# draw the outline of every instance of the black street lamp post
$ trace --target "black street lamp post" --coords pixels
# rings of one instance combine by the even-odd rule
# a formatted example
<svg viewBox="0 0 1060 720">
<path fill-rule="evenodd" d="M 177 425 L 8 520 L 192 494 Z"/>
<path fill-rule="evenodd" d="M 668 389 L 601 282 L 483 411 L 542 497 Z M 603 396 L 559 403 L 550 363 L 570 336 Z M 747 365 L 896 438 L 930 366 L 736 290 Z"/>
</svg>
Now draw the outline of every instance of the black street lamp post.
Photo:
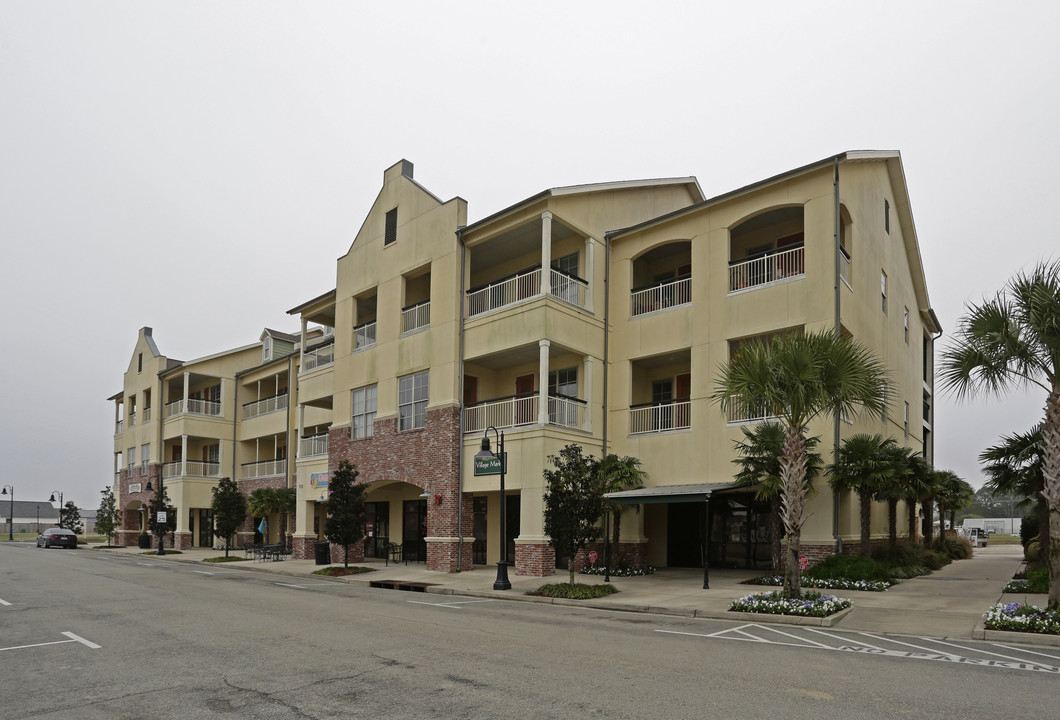
<svg viewBox="0 0 1060 720">
<path fill-rule="evenodd" d="M 163 540 L 164 540 L 164 527 L 159 523 L 159 519 L 156 515 L 155 520 L 158 531 L 158 549 L 156 555 L 161 556 L 165 555 Z M 161 474 L 159 476 L 159 485 L 157 497 L 158 499 L 158 513 L 164 512 L 163 507 L 164 498 L 163 487 L 163 480 Z M 150 480 L 149 479 L 144 491 L 151 492 L 153 489 Z"/>
<path fill-rule="evenodd" d="M 49 502 L 52 503 L 56 501 L 56 496 L 58 495 L 59 500 L 58 523 L 59 527 L 63 527 L 62 522 L 63 498 L 63 493 L 58 491 L 53 490 L 49 499 Z"/>
<path fill-rule="evenodd" d="M 498 431 L 494 426 L 490 426 L 485 429 L 480 452 L 476 454 L 475 458 L 483 458 L 494 457 L 499 458 L 500 465 L 500 559 L 497 564 L 497 576 L 493 588 L 495 590 L 510 590 L 512 586 L 509 580 L 506 560 L 507 552 L 507 547 L 505 526 L 506 506 L 505 490 L 506 458 L 504 448 L 504 433 Z M 490 447 L 489 430 L 493 430 L 498 439 L 498 453 L 493 453 Z"/>
<path fill-rule="evenodd" d="M 9 508 L 9 541 L 13 541 L 13 514 L 14 488 L 10 485 L 6 485 L 0 494 L 7 494 L 10 489 Z"/>
</svg>

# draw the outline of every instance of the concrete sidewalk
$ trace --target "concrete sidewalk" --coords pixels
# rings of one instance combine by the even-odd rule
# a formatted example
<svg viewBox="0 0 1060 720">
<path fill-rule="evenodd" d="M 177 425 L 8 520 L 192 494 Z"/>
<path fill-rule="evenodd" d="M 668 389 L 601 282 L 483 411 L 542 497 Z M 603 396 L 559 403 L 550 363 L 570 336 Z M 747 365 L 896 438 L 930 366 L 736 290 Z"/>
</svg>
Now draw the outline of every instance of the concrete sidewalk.
<svg viewBox="0 0 1060 720">
<path fill-rule="evenodd" d="M 366 560 L 356 565 L 373 568 L 373 572 L 328 579 L 367 586 L 374 581 L 398 581 L 427 584 L 426 592 L 579 606 L 622 611 L 783 624 L 813 624 L 858 631 L 962 639 L 980 638 L 1060 646 L 1060 637 L 1023 633 L 999 633 L 983 630 L 983 614 L 998 601 L 1045 605 L 1046 595 L 1003 595 L 1001 591 L 1023 560 L 1020 545 L 1000 545 L 976 549 L 973 559 L 954 562 L 929 576 L 906 580 L 884 592 L 826 591 L 853 600 L 854 607 L 830 618 L 820 619 L 729 612 L 729 604 L 736 598 L 766 588 L 742 584 L 745 580 L 762 575 L 762 571 L 722 569 L 710 570 L 710 589 L 702 589 L 703 570 L 662 568 L 652 576 L 610 579 L 619 592 L 605 598 L 577 601 L 535 597 L 524 594 L 546 583 L 567 581 L 564 570 L 546 578 L 510 575 L 511 591 L 493 591 L 496 566 L 481 566 L 459 573 L 428 572 L 422 563 L 385 564 L 383 560 Z M 286 560 L 277 562 L 246 561 L 223 564 L 223 568 L 263 571 L 291 577 L 307 577 L 320 568 L 311 560 Z M 192 549 L 158 559 L 200 564 L 205 558 L 223 555 L 222 550 Z M 601 576 L 576 575 L 577 583 L 603 583 Z M 145 551 L 132 547 L 103 552 L 139 555 Z M 232 556 L 243 557 L 242 551 L 231 551 Z"/>
</svg>

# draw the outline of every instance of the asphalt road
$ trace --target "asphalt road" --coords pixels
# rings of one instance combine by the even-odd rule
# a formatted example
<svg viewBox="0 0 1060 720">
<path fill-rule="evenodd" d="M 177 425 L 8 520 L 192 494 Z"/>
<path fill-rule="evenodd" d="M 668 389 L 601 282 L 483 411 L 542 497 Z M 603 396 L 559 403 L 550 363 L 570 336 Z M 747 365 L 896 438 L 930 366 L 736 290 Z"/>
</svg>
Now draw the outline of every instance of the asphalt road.
<svg viewBox="0 0 1060 720">
<path fill-rule="evenodd" d="M 946 646 L 936 641 L 628 613 L 372 589 L 325 580 L 297 580 L 259 571 L 155 561 L 151 556 L 117 556 L 89 549 L 71 551 L 2 543 L 0 553 L 0 718 L 143 720 L 215 718 L 815 718 L 1060 718 L 1060 650 L 972 643 Z"/>
</svg>

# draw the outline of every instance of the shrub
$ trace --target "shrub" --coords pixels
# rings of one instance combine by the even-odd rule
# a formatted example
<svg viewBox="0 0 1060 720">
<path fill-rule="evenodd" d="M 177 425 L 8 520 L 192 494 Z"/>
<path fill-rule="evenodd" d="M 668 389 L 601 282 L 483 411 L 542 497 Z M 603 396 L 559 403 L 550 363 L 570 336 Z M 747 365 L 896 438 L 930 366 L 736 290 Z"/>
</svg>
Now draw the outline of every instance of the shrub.
<svg viewBox="0 0 1060 720">
<path fill-rule="evenodd" d="M 637 568 L 622 566 L 610 569 L 610 575 L 614 577 L 627 577 L 646 576 L 656 573 L 656 568 L 649 566 L 642 568 Z M 601 576 L 606 575 L 603 566 L 585 566 L 581 572 L 583 574 Z"/>
<path fill-rule="evenodd" d="M 1036 537 L 1024 546 L 1024 558 L 1029 563 L 1034 563 L 1038 561 L 1040 554 L 1040 542 Z"/>
<path fill-rule="evenodd" d="M 826 579 L 831 578 L 845 578 L 849 580 L 875 580 L 886 581 L 893 577 L 891 570 L 886 564 L 873 559 L 857 555 L 833 555 L 826 558 L 821 562 L 804 572 L 805 577 Z"/>
<path fill-rule="evenodd" d="M 972 558 L 973 553 L 973 549 L 969 540 L 965 538 L 952 536 L 947 536 L 944 541 L 943 546 L 945 552 L 948 557 L 955 560 L 966 559 Z"/>
<path fill-rule="evenodd" d="M 1055 634 L 1060 634 L 1060 611 L 1044 609 L 1033 606 L 1026 606 L 1019 603 L 1003 604 L 999 603 L 984 615 L 986 619 L 985 628 L 993 630 L 1008 630 L 1024 632 Z"/>
<path fill-rule="evenodd" d="M 596 584 L 592 585 L 577 583 L 572 585 L 568 583 L 544 584 L 534 591 L 528 591 L 526 595 L 573 599 L 590 599 L 603 597 L 619 591 L 611 584 Z"/>
<path fill-rule="evenodd" d="M 311 574 L 337 577 L 376 571 L 374 568 L 362 567 L 358 566 L 342 567 L 335 566 L 333 567 L 328 567 L 315 571 Z"/>
<path fill-rule="evenodd" d="M 213 563 L 221 563 L 243 561 L 247 558 L 232 556 L 219 556 L 217 557 L 205 558 L 202 562 Z"/>
<path fill-rule="evenodd" d="M 1033 540 L 1037 538 L 1040 532 L 1039 519 L 1035 513 L 1022 518 L 1019 532 L 1021 543 L 1025 548 Z"/>
</svg>

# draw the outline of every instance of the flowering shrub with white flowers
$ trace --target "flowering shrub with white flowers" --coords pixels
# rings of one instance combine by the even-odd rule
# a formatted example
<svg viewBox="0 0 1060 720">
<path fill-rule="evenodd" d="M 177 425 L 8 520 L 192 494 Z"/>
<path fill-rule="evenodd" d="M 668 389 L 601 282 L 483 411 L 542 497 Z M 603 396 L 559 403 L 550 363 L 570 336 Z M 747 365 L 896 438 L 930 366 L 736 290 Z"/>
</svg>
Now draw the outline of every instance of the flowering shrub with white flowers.
<svg viewBox="0 0 1060 720">
<path fill-rule="evenodd" d="M 814 578 L 803 575 L 800 580 L 802 587 L 880 592 L 887 590 L 895 582 L 876 580 L 854 580 L 846 578 Z M 762 577 L 755 580 L 755 584 L 773 586 L 783 586 L 783 575 Z"/>
<path fill-rule="evenodd" d="M 644 576 L 654 574 L 657 570 L 653 567 L 649 566 L 645 568 L 612 568 L 609 574 L 614 577 L 625 577 Z M 587 566 L 582 569 L 581 574 L 604 576 L 605 574 L 603 566 Z"/>
<path fill-rule="evenodd" d="M 1014 602 L 1006 604 L 998 603 L 984 615 L 986 629 L 995 630 L 1007 630 L 1023 632 L 1051 634 L 1060 634 L 1060 611 L 1046 609 Z"/>
<path fill-rule="evenodd" d="M 1028 589 L 1028 583 L 1026 579 L 1014 579 L 1009 581 L 1002 591 L 1005 593 L 1017 593 L 1026 592 Z"/>
<path fill-rule="evenodd" d="M 729 609 L 735 611 L 802 616 L 825 617 L 852 606 L 851 600 L 812 592 L 805 593 L 801 599 L 786 599 L 779 591 L 753 594 L 734 600 Z"/>
</svg>

